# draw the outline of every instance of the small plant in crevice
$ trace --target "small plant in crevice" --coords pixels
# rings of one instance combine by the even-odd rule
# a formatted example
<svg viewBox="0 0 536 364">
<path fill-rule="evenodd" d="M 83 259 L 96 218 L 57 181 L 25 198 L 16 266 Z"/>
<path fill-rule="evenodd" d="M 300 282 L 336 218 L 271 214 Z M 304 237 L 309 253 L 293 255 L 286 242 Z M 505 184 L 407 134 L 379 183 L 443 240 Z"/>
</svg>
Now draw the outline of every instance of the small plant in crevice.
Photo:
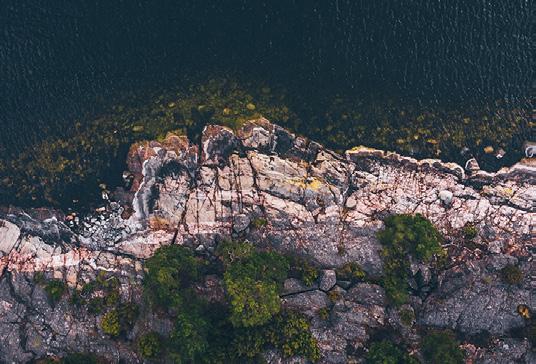
<svg viewBox="0 0 536 364">
<path fill-rule="evenodd" d="M 520 284 L 523 280 L 524 276 L 523 273 L 519 267 L 511 264 L 509 264 L 502 268 L 500 272 L 501 276 L 503 282 L 509 285 L 515 285 Z"/>
<path fill-rule="evenodd" d="M 517 307 L 517 311 L 520 316 L 527 320 L 532 318 L 532 316 L 531 311 L 527 305 L 523 304 L 519 304 Z"/>
<path fill-rule="evenodd" d="M 329 308 L 325 307 L 323 307 L 319 309 L 317 313 L 322 320 L 326 321 L 329 319 L 330 313 L 330 312 Z"/>
<path fill-rule="evenodd" d="M 384 263 L 384 275 L 382 281 L 383 286 L 389 298 L 394 305 L 400 305 L 407 302 L 409 295 L 409 286 L 407 280 L 410 275 L 409 262 L 409 255 L 421 262 L 427 263 L 435 256 L 445 254 L 441 246 L 442 237 L 432 223 L 419 214 L 414 215 L 402 214 L 387 217 L 384 222 L 386 227 L 377 234 L 378 238 L 383 247 L 381 253 Z"/>
<path fill-rule="evenodd" d="M 421 350 L 426 363 L 462 364 L 465 362 L 463 352 L 459 347 L 459 343 L 452 332 L 447 330 L 440 331 L 434 330 L 425 335 L 422 342 L 422 346 Z"/>
<path fill-rule="evenodd" d="M 331 303 L 335 303 L 339 301 L 342 297 L 342 293 L 337 290 L 333 289 L 328 292 L 328 297 L 331 302 Z"/>
<path fill-rule="evenodd" d="M 415 314 L 413 310 L 409 308 L 401 308 L 398 312 L 401 322 L 406 326 L 412 326 L 414 321 L 415 321 Z"/>
<path fill-rule="evenodd" d="M 264 218 L 256 218 L 251 221 L 251 226 L 255 229 L 261 229 L 268 225 L 268 221 Z"/>
<path fill-rule="evenodd" d="M 121 327 L 118 310 L 113 310 L 108 312 L 102 317 L 101 322 L 101 327 L 103 332 L 113 337 L 119 336 L 121 331 Z"/>
<path fill-rule="evenodd" d="M 154 359 L 161 355 L 162 351 L 162 338 L 158 333 L 154 332 L 150 332 L 143 335 L 138 339 L 137 344 L 138 350 L 142 357 L 149 359 Z"/>
<path fill-rule="evenodd" d="M 55 304 L 59 301 L 66 291 L 67 287 L 65 283 L 61 280 L 57 279 L 53 279 L 46 281 L 44 288 L 45 292 L 46 292 L 49 299 L 53 304 Z"/>
<path fill-rule="evenodd" d="M 478 230 L 474 224 L 468 223 L 462 229 L 463 236 L 465 240 L 470 241 L 474 239 L 478 236 Z"/>
<path fill-rule="evenodd" d="M 383 341 L 374 342 L 370 345 L 369 350 L 365 357 L 365 364 L 417 364 L 420 362 L 411 356 L 402 349 L 390 341 L 386 340 L 381 340 Z"/>
<path fill-rule="evenodd" d="M 354 262 L 348 262 L 341 267 L 336 269 L 337 278 L 341 280 L 345 280 L 354 283 L 365 280 L 366 278 L 366 274 L 364 270 L 360 267 L 358 263 Z"/>
<path fill-rule="evenodd" d="M 294 277 L 300 280 L 305 283 L 305 285 L 309 287 L 314 285 L 317 280 L 319 276 L 319 272 L 317 267 L 313 264 L 307 260 L 301 257 L 297 256 L 291 256 L 290 259 L 290 267 L 289 276 Z"/>
</svg>

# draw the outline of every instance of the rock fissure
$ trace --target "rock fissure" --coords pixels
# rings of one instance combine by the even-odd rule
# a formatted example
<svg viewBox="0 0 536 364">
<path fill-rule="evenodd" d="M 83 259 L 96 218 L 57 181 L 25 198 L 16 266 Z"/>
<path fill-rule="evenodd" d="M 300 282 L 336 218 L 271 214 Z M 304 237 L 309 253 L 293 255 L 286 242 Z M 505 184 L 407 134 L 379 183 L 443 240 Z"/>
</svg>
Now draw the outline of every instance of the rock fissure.
<svg viewBox="0 0 536 364">
<path fill-rule="evenodd" d="M 437 286 L 421 298 L 413 296 L 418 325 L 429 327 L 448 327 L 468 336 L 487 330 L 498 338 L 497 345 L 486 348 L 484 356 L 496 352 L 511 330 L 521 328 L 527 323 L 516 312 L 518 303 L 536 311 L 536 286 L 528 283 L 510 287 L 499 279 L 488 279 L 485 267 L 503 264 L 504 259 L 515 259 L 527 274 L 527 281 L 536 269 L 533 234 L 536 223 L 536 192 L 533 161 L 527 160 L 493 174 L 479 172 L 468 177 L 460 166 L 433 160 L 420 161 L 393 153 L 362 147 L 351 149 L 343 157 L 299 136 L 295 136 L 263 119 L 247 122 L 236 132 L 217 126 L 206 126 L 199 144 L 192 143 L 184 136 L 169 135 L 164 141 L 138 144 L 129 150 L 128 167 L 135 179 L 130 191 L 133 215 L 123 218 L 121 212 L 129 208 L 128 202 L 122 206 L 115 202 L 108 205 L 106 217 L 90 219 L 73 231 L 60 219 L 45 221 L 15 209 L 0 210 L 0 285 L 8 284 L 0 294 L 0 342 L 0 360 L 22 362 L 44 355 L 48 351 L 75 350 L 80 347 L 101 351 L 107 348 L 110 358 L 136 362 L 137 354 L 127 347 L 97 337 L 97 320 L 86 311 L 76 313 L 64 299 L 52 308 L 32 293 L 29 300 L 18 295 L 13 276 L 30 276 L 42 270 L 52 277 L 62 277 L 72 289 L 94 278 L 100 270 L 123 278 L 121 293 L 134 300 L 140 297 L 134 292 L 143 275 L 142 263 L 160 246 L 170 244 L 213 247 L 222 239 L 240 238 L 260 246 L 299 255 L 329 270 L 356 262 L 370 277 L 382 276 L 383 263 L 376 234 L 383 226 L 383 219 L 390 214 L 420 213 L 430 220 L 446 238 L 444 247 L 449 251 L 448 263 L 440 274 Z M 283 306 L 296 309 L 313 318 L 313 329 L 326 363 L 338 363 L 350 360 L 346 346 L 363 347 L 371 335 L 387 321 L 389 307 L 382 287 L 369 283 L 342 282 L 327 292 L 297 285 L 294 292 L 282 294 Z M 475 225 L 474 243 L 459 238 L 468 224 Z M 35 324 L 35 317 L 53 316 L 53 325 Z M 328 321 L 318 320 L 319 311 L 331 306 Z M 16 340 L 3 339 L 4 333 L 18 330 L 20 337 Z M 32 330 L 42 339 L 41 347 L 33 342 Z M 522 340 L 512 338 L 510 345 L 523 348 Z M 448 207 L 440 195 L 443 190 L 450 199 Z M 344 305 L 329 301 L 344 296 Z M 64 348 L 55 346 L 59 339 L 65 342 Z M 58 323 L 57 315 L 69 318 Z M 24 285 L 34 287 L 28 280 Z"/>
</svg>

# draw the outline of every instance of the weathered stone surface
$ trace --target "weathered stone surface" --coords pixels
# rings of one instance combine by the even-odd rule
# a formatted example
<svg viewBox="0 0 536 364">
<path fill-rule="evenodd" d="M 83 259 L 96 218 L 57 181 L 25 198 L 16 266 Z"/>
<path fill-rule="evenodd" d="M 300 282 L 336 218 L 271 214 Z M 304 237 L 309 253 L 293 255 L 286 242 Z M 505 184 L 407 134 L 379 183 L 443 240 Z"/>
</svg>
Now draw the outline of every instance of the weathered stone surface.
<svg viewBox="0 0 536 364">
<path fill-rule="evenodd" d="M 99 214 L 65 219 L 62 213 L 0 208 L 0 361 L 25 362 L 47 353 L 61 354 L 71 350 L 99 352 L 112 361 L 141 362 L 133 348 L 106 339 L 99 330 L 96 315 L 75 311 L 64 297 L 54 308 L 46 301 L 43 290 L 30 279 L 35 271 L 44 271 L 49 277 L 62 278 L 72 287 L 80 287 L 101 269 L 122 276 L 122 295 L 138 287 L 143 275 L 142 261 L 162 245 L 174 243 L 203 248 L 203 254 L 210 252 L 218 242 L 232 237 L 248 240 L 257 245 L 301 255 L 314 261 L 328 272 L 348 262 L 357 262 L 370 276 L 379 276 L 383 270 L 376 233 L 382 228 L 384 216 L 395 213 L 421 213 L 435 224 L 445 237 L 445 246 L 449 248 L 448 269 L 437 277 L 425 266 L 412 265 L 414 272 L 421 274 L 430 291 L 411 300 L 419 325 L 453 328 L 462 334 L 471 335 L 484 331 L 504 338 L 527 323 L 515 312 L 521 302 L 536 311 L 535 227 L 536 223 L 536 168 L 530 159 L 490 174 L 472 167 L 469 177 L 461 166 L 436 160 L 416 160 L 393 153 L 362 147 L 354 148 L 341 157 L 316 143 L 295 135 L 263 119 L 247 122 L 238 132 L 217 125 L 206 128 L 199 146 L 185 137 L 169 134 L 163 142 L 151 141 L 132 145 L 127 160 L 132 183 L 130 191 L 123 191 L 120 203 L 111 203 Z M 326 363 L 344 363 L 352 359 L 346 348 L 361 349 L 374 332 L 388 324 L 384 289 L 372 283 L 346 284 L 338 302 L 331 302 L 326 293 L 314 287 L 305 287 L 289 279 L 285 284 L 284 307 L 294 308 L 313 318 L 313 329 Z M 471 354 L 487 363 L 498 363 L 509 355 L 529 363 L 533 356 L 528 345 L 514 340 L 510 350 L 504 347 L 506 339 Z M 519 286 L 506 286 L 500 279 L 498 271 L 509 262 L 519 263 L 526 276 Z M 199 290 L 213 300 L 222 300 L 223 294 L 220 280 L 209 277 Z M 170 330 L 170 323 L 154 318 L 136 325 L 133 335 L 144 327 L 164 333 Z M 464 240 L 462 229 L 467 223 L 475 226 L 478 234 L 470 243 Z M 329 309 L 329 319 L 325 322 L 317 316 L 320 309 Z M 336 283 L 330 277 L 321 288 L 327 291 Z M 443 190 L 451 193 L 448 205 L 441 197 Z M 273 354 L 274 362 L 288 362 Z M 254 227 L 259 218 L 267 223 Z"/>
<path fill-rule="evenodd" d="M 473 262 L 453 268 L 445 272 L 441 278 L 441 283 L 438 288 L 424 303 L 419 319 L 419 324 L 455 329 L 468 334 L 475 334 L 486 331 L 492 334 L 502 334 L 513 329 L 524 327 L 525 321 L 517 312 L 518 304 L 524 304 L 532 308 L 536 307 L 536 290 L 532 276 L 536 271 L 536 261 L 526 262 L 519 265 L 526 276 L 520 286 L 509 286 L 501 281 L 500 272 L 494 269 L 493 256 L 477 262 Z"/>
<path fill-rule="evenodd" d="M 320 281 L 320 289 L 324 291 L 328 291 L 335 286 L 336 282 L 337 282 L 336 278 L 336 274 L 334 270 L 323 270 L 321 274 Z"/>
</svg>

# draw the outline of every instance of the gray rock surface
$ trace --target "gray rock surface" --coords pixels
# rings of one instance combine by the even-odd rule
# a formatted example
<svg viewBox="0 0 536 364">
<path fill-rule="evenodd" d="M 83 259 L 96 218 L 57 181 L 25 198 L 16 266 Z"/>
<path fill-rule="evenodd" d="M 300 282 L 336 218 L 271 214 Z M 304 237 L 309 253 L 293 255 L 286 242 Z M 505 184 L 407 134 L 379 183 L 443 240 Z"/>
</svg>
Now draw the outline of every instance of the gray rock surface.
<svg viewBox="0 0 536 364">
<path fill-rule="evenodd" d="M 319 288 L 329 291 L 337 281 L 330 272 L 348 262 L 356 262 L 371 276 L 381 276 L 382 265 L 376 233 L 383 225 L 383 218 L 394 213 L 420 213 L 432 221 L 444 235 L 449 257 L 446 269 L 437 275 L 427 267 L 414 265 L 431 291 L 411 300 L 418 325 L 448 328 L 469 336 L 486 331 L 498 339 L 485 348 L 463 346 L 476 363 L 502 363 L 512 359 L 529 364 L 534 357 L 529 343 L 511 335 L 527 323 L 516 311 L 521 303 L 536 311 L 536 243 L 534 239 L 536 220 L 536 174 L 533 161 L 527 160 L 493 174 L 474 169 L 468 177 L 461 166 L 436 160 L 416 160 L 393 153 L 362 147 L 351 149 L 341 156 L 312 141 L 295 135 L 263 119 L 247 122 L 238 132 L 217 125 L 205 128 L 199 147 L 183 136 L 169 135 L 163 143 L 154 141 L 132 145 L 127 160 L 133 187 L 121 196 L 132 196 L 132 214 L 123 214 L 131 207 L 112 203 L 101 213 L 69 220 L 59 213 L 40 213 L 0 207 L 0 361 L 25 362 L 48 353 L 55 354 L 82 350 L 102 354 L 111 361 L 142 362 L 131 345 L 107 339 L 99 329 L 97 316 L 71 306 L 65 296 L 55 305 L 49 304 L 41 287 L 33 282 L 35 272 L 62 279 L 71 287 L 81 287 L 101 270 L 113 273 L 121 278 L 121 295 L 140 301 L 139 287 L 143 274 L 142 262 L 162 245 L 173 243 L 196 247 L 203 246 L 203 252 L 211 252 L 219 240 L 231 238 L 246 239 L 256 245 L 300 255 L 313 261 L 325 269 Z M 373 283 L 344 284 L 346 291 L 336 285 L 338 297 L 335 301 L 317 287 L 304 287 L 299 281 L 287 280 L 282 300 L 285 307 L 297 309 L 312 318 L 314 336 L 318 339 L 324 363 L 344 363 L 363 359 L 357 354 L 375 332 L 398 320 L 390 313 L 383 288 Z M 526 276 L 518 286 L 509 286 L 501 281 L 499 271 L 507 262 L 518 262 Z M 162 332 L 169 331 L 170 323 L 149 318 L 133 327 L 131 336 L 147 328 Z M 214 300 L 222 299 L 223 291 L 218 278 L 207 277 L 206 284 L 198 289 Z M 470 243 L 464 239 L 462 230 L 468 223 L 477 227 L 477 235 Z M 442 191 L 449 191 L 453 196 L 448 205 L 439 197 Z M 273 353 L 267 353 L 274 362 L 290 362 Z M 321 308 L 330 312 L 327 321 L 318 317 Z M 409 336 L 418 339 L 418 332 L 410 327 Z"/>
<path fill-rule="evenodd" d="M 334 270 L 326 269 L 321 272 L 320 281 L 320 289 L 324 291 L 328 291 L 335 286 L 336 282 L 337 284 L 336 274 Z"/>
</svg>

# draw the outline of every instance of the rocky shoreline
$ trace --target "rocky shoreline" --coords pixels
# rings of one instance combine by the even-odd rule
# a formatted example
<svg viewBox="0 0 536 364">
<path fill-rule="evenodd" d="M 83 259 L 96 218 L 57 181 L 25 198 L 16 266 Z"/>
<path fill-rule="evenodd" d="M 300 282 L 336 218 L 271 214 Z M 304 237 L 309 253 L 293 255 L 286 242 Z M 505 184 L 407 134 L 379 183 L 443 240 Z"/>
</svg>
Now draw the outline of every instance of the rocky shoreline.
<svg viewBox="0 0 536 364">
<path fill-rule="evenodd" d="M 122 298 L 141 304 L 140 285 L 143 275 L 143 261 L 162 245 L 177 244 L 189 246 L 199 254 L 211 255 L 218 243 L 226 239 L 247 240 L 260 247 L 296 254 L 314 262 L 322 269 L 319 281 L 309 287 L 291 278 L 285 282 L 284 307 L 297 309 L 311 317 L 313 334 L 317 337 L 324 364 L 358 361 L 370 338 L 386 327 L 395 328 L 416 351 L 421 327 L 452 328 L 463 340 L 463 349 L 477 363 L 536 362 L 535 348 L 518 332 L 530 323 L 530 312 L 536 312 L 536 163 L 530 158 L 495 173 L 480 171 L 474 160 L 463 167 L 437 160 L 420 160 L 359 146 L 340 156 L 315 142 L 297 136 L 263 118 L 248 122 L 236 132 L 221 126 L 206 126 L 199 145 L 180 135 L 169 134 L 163 141 L 140 142 L 132 146 L 127 159 L 130 187 L 112 192 L 112 201 L 100 213 L 73 224 L 75 217 L 51 210 L 0 208 L 0 361 L 23 362 L 79 350 L 96 353 L 113 362 L 143 362 L 127 342 L 149 327 L 157 331 L 166 331 L 170 323 L 149 314 L 138 320 L 124 342 L 111 340 L 99 330 L 100 316 L 73 307 L 66 297 L 51 305 L 42 287 L 35 283 L 35 272 L 44 272 L 46 276 L 64 280 L 71 289 L 80 288 L 104 270 L 118 277 Z M 386 216 L 399 213 L 422 214 L 434 224 L 445 238 L 444 246 L 448 251 L 448 262 L 439 270 L 423 264 L 412 264 L 412 296 L 405 308 L 415 314 L 411 324 L 402 323 L 398 310 L 388 305 L 383 288 L 373 280 L 354 284 L 339 279 L 334 271 L 349 262 L 357 263 L 371 277 L 381 277 L 383 267 L 377 235 Z M 511 263 L 519 267 L 525 278 L 517 285 L 508 285 L 500 279 L 500 270 Z M 203 290 L 217 294 L 222 286 L 216 277 L 207 277 Z M 288 362 L 274 353 L 266 353 L 269 362 Z M 322 319 L 318 312 L 329 307 L 329 319 Z M 464 228 L 472 226 L 475 235 L 468 239 Z M 518 312 L 519 305 L 529 309 L 528 318 Z M 487 336 L 485 343 L 477 338 Z"/>
</svg>

